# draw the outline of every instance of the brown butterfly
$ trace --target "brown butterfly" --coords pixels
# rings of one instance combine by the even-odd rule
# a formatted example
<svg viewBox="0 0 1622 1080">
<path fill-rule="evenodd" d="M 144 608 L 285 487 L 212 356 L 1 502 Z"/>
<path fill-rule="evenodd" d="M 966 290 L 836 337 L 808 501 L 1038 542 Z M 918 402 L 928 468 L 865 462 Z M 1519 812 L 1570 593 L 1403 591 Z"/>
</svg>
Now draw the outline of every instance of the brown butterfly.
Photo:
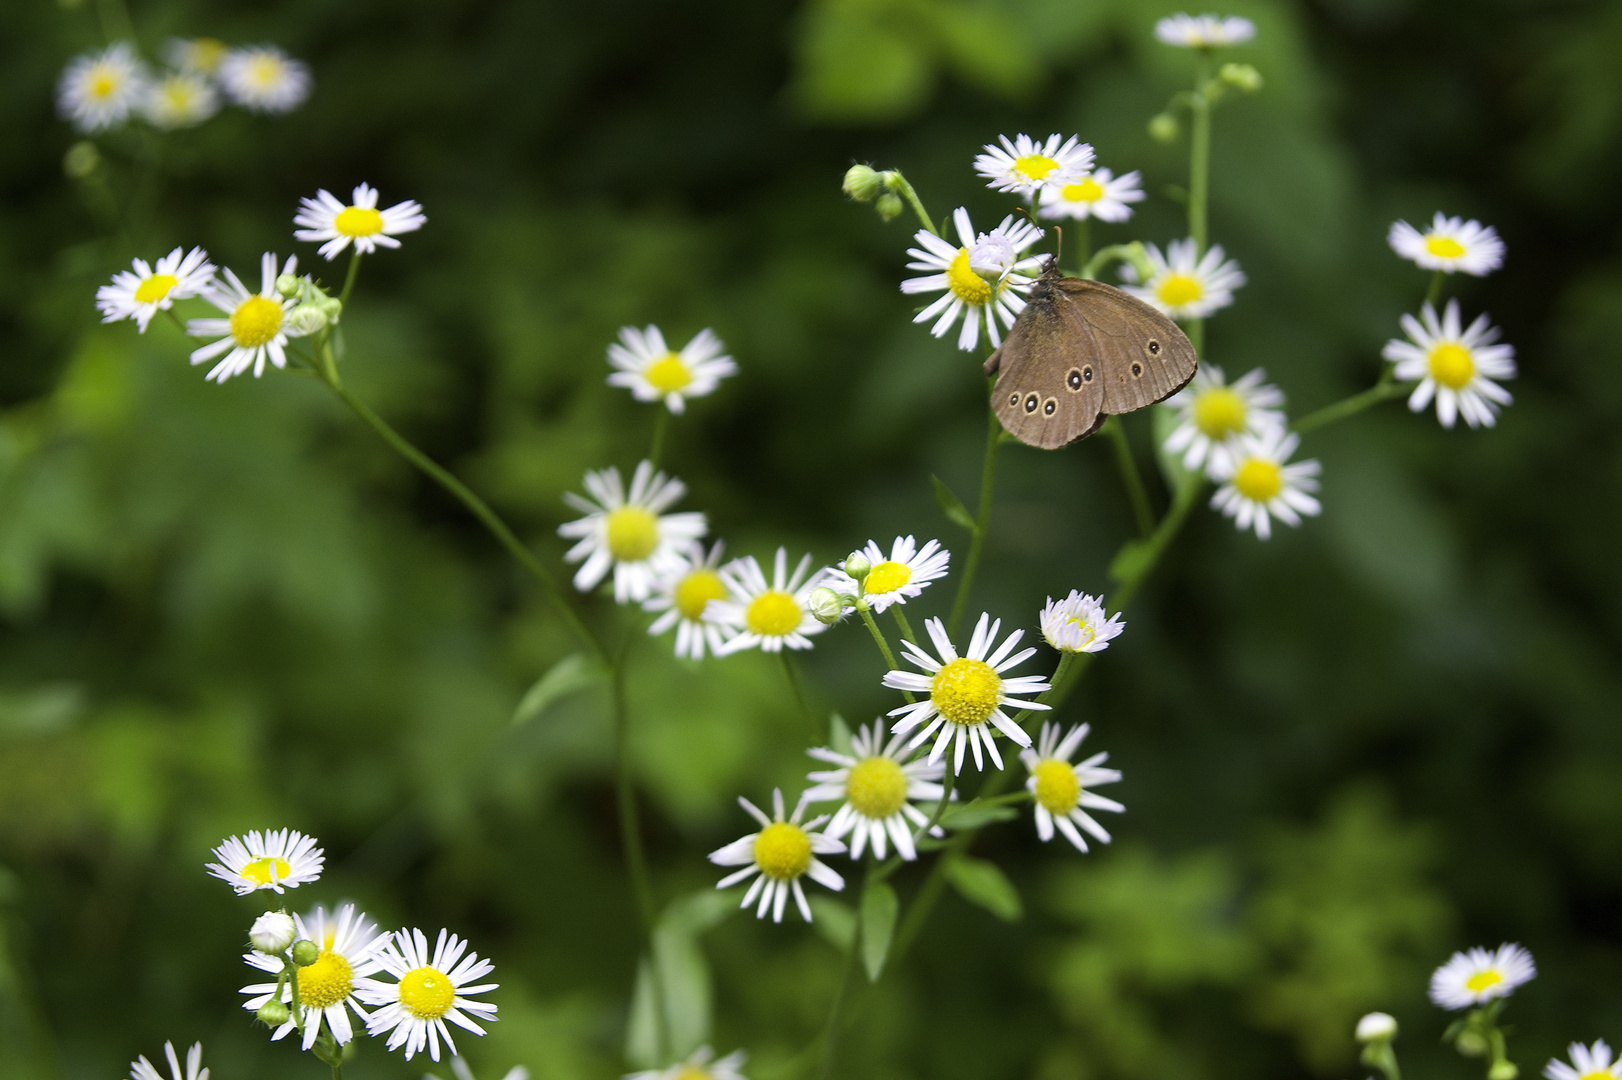
<svg viewBox="0 0 1622 1080">
<path fill-rule="evenodd" d="M 985 363 L 986 375 L 1000 372 L 992 396 L 993 409 L 1005 429 L 1027 445 L 1053 450 L 1095 432 L 1109 415 L 1124 414 L 1164 400 L 1185 386 L 1195 374 L 1198 360 L 1191 342 L 1172 320 L 1143 301 L 1102 282 L 1062 276 L 1053 260 L 1031 289 L 1026 304 L 1002 344 Z"/>
</svg>

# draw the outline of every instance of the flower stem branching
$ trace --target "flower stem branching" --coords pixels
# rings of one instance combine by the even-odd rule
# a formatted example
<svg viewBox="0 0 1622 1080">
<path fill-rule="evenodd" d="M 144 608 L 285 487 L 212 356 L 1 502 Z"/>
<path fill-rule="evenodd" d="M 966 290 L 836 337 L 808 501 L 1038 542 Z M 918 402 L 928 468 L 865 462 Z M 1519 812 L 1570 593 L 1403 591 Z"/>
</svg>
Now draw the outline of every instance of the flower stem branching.
<svg viewBox="0 0 1622 1080">
<path fill-rule="evenodd" d="M 947 624 L 948 635 L 954 637 L 965 611 L 989 526 L 995 479 L 997 450 L 1002 432 L 1001 424 L 990 407 L 988 395 L 987 419 L 988 423 L 978 507 L 968 555 L 965 561 L 964 570 L 955 595 Z"/>
</svg>

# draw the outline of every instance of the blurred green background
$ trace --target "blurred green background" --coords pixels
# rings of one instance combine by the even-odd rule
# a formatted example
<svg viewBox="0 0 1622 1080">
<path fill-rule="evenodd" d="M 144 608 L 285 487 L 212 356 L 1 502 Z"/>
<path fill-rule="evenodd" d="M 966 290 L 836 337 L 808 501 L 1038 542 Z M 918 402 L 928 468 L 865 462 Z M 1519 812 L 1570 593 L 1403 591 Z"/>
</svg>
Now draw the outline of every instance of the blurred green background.
<svg viewBox="0 0 1622 1080">
<path fill-rule="evenodd" d="M 668 460 L 735 554 L 790 546 L 829 561 L 871 536 L 964 537 L 933 505 L 929 473 L 972 495 L 983 423 L 977 361 L 915 327 L 897 286 L 912 223 L 883 224 L 837 190 L 852 159 L 905 169 L 936 216 L 966 203 L 984 227 L 1009 208 L 972 175 L 971 156 L 1000 132 L 1078 132 L 1116 172 L 1142 168 L 1151 198 L 1129 226 L 1094 228 L 1094 241 L 1180 237 L 1186 147 L 1151 143 L 1144 124 L 1188 78 L 1192 56 L 1152 41 L 1152 22 L 1175 7 L 1118 0 L 865 0 L 543 3 L 130 1 L 145 54 L 174 34 L 276 42 L 313 64 L 315 95 L 285 119 L 232 112 L 164 141 L 165 183 L 136 245 L 115 239 L 60 164 L 75 134 L 53 115 L 52 84 L 69 57 L 101 43 L 95 3 L 0 5 L 0 396 L 0 1076 L 42 1080 L 119 1076 L 134 1055 L 201 1038 L 217 1080 L 326 1076 L 320 1062 L 269 1042 L 237 1007 L 242 933 L 257 908 L 203 875 L 208 849 L 230 831 L 289 824 L 323 840 L 330 871 L 293 902 L 355 898 L 385 924 L 451 925 L 495 961 L 501 1022 L 466 1050 L 486 1076 L 523 1062 L 542 1080 L 616 1076 L 639 940 L 618 856 L 604 702 L 584 693 L 517 730 L 508 721 L 523 689 L 573 647 L 525 578 L 458 507 L 389 454 L 313 381 L 278 374 L 206 386 L 171 325 L 98 327 L 92 291 L 130 257 L 197 243 L 242 273 L 267 249 L 287 253 L 297 197 L 365 182 L 425 204 L 430 224 L 367 265 L 346 325 L 349 385 L 493 500 L 550 561 L 582 471 L 642 456 L 652 413 L 605 386 L 604 348 L 621 324 L 657 322 L 677 341 L 713 325 L 743 371 L 674 425 Z M 1436 1046 L 1445 1018 L 1423 1000 L 1426 974 L 1455 947 L 1521 940 L 1543 972 L 1512 1004 L 1512 1054 L 1529 1076 L 1570 1040 L 1622 1036 L 1622 785 L 1618 776 L 1622 272 L 1616 192 L 1622 179 L 1622 4 L 1426 0 L 1236 1 L 1223 10 L 1255 19 L 1263 93 L 1226 100 L 1217 115 L 1211 228 L 1251 280 L 1208 330 L 1208 357 L 1234 374 L 1265 364 L 1298 414 L 1363 387 L 1427 279 L 1385 249 L 1385 227 L 1443 209 L 1495 224 L 1509 245 L 1503 272 L 1457 284 L 1468 314 L 1487 309 L 1518 350 L 1522 375 L 1497 430 L 1448 432 L 1394 404 L 1306 439 L 1325 467 L 1323 516 L 1263 544 L 1202 510 L 1066 710 L 1126 773 L 1115 845 L 1087 856 L 1037 842 L 1027 815 L 980 842 L 1020 887 L 1026 916 L 1007 924 L 948 895 L 905 964 L 861 997 L 840 1076 L 1133 1080 L 1356 1075 L 1350 1025 L 1375 1006 L 1399 1016 L 1406 1065 L 1419 1076 L 1477 1075 Z M 776 666 L 755 654 L 686 667 L 660 642 L 639 652 L 631 677 L 635 753 L 659 895 L 668 899 L 714 882 L 703 854 L 746 829 L 733 799 L 801 787 L 809 762 Z M 1100 589 L 1131 519 L 1102 443 L 1051 453 L 1008 447 L 976 607 L 1029 627 L 1045 595 Z M 749 1048 L 759 1080 L 778 1078 L 824 1022 L 840 956 L 814 929 L 731 918 L 703 938 L 714 975 L 717 1049 Z M 817 704 L 863 721 L 895 702 L 858 627 L 823 635 L 805 665 Z M 126 201 L 144 145 L 132 129 L 102 138 L 107 190 Z M 347 1070 L 356 1079 L 422 1074 L 369 1042 Z M 948 590 L 937 586 L 912 610 L 943 614 Z M 619 614 L 593 599 L 590 618 L 613 629 Z M 1148 464 L 1147 416 L 1128 423 Z"/>
</svg>

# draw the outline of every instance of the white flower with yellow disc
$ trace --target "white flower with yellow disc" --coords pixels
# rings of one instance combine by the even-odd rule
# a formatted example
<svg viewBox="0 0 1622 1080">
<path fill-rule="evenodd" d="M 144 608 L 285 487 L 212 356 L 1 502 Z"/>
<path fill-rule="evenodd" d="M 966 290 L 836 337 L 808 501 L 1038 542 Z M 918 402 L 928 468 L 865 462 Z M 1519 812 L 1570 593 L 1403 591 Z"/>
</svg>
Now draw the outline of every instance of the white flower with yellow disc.
<svg viewBox="0 0 1622 1080">
<path fill-rule="evenodd" d="M 1076 135 L 1066 139 L 1055 133 L 1042 143 L 1021 132 L 1011 142 L 1006 135 L 999 135 L 997 144 L 986 144 L 974 162 L 975 171 L 987 181 L 992 190 L 1019 194 L 1030 200 L 1039 192 L 1079 181 L 1092 169 L 1094 151 L 1090 144 L 1081 143 Z"/>
<path fill-rule="evenodd" d="M 913 831 L 929 824 L 929 815 L 913 804 L 915 800 L 936 803 L 943 797 L 944 766 L 919 758 L 909 761 L 911 751 L 903 748 L 907 736 L 898 733 L 885 741 L 880 720 L 853 733 L 850 755 L 822 747 L 808 749 L 808 755 L 840 767 L 808 774 L 814 785 L 802 795 L 802 803 L 843 802 L 824 831 L 830 838 L 841 839 L 850 834 L 850 857 L 859 860 L 870 843 L 876 859 L 885 859 L 888 841 L 905 861 L 916 859 Z M 944 835 L 937 826 L 934 835 Z"/>
<path fill-rule="evenodd" d="M 1401 220 L 1393 223 L 1388 234 L 1388 243 L 1393 251 L 1424 269 L 1449 273 L 1461 271 L 1475 276 L 1484 276 L 1502 266 L 1506 247 L 1492 227 L 1483 225 L 1478 221 L 1446 216 L 1438 210 L 1429 229 L 1423 232 Z"/>
<path fill-rule="evenodd" d="M 356 994 L 361 981 L 383 969 L 374 954 L 388 939 L 352 904 L 345 904 L 330 915 L 324 907 L 317 907 L 306 917 L 293 915 L 298 940 L 313 942 L 319 949 L 315 963 L 298 967 L 293 977 L 297 982 L 299 1003 L 305 1012 L 301 1048 L 308 1051 L 314 1044 L 324 1023 L 338 1045 L 349 1043 L 355 1034 L 349 1015 L 350 1009 L 364 1022 L 368 1017 Z M 240 992 L 251 996 L 242 1007 L 254 1013 L 277 995 L 277 982 L 244 986 Z M 246 963 L 275 977 L 284 970 L 283 958 L 255 951 L 243 955 Z M 272 1032 L 271 1040 L 281 1040 L 298 1026 L 292 1016 Z M 283 982 L 279 1000 L 291 1008 L 293 1003 L 292 982 Z"/>
<path fill-rule="evenodd" d="M 1068 219 L 1085 220 L 1091 218 L 1106 222 L 1123 222 L 1131 217 L 1133 210 L 1130 204 L 1143 200 L 1146 196 L 1141 187 L 1141 175 L 1137 170 L 1116 178 L 1108 168 L 1100 168 L 1079 179 L 1060 185 L 1050 185 L 1043 189 L 1039 216 L 1046 219 Z"/>
<path fill-rule="evenodd" d="M 189 1048 L 184 1072 L 172 1042 L 166 1042 L 165 1051 L 170 1070 L 170 1077 L 166 1078 L 142 1055 L 130 1064 L 130 1080 L 209 1080 L 210 1070 L 201 1066 L 202 1048 L 200 1041 Z"/>
<path fill-rule="evenodd" d="M 204 76 L 191 71 L 170 72 L 147 86 L 140 104 L 142 115 L 158 128 L 170 130 L 194 126 L 212 117 L 220 109 L 219 96 L 212 83 Z"/>
<path fill-rule="evenodd" d="M 1075 765 L 1069 760 L 1090 731 L 1088 723 L 1075 726 L 1061 739 L 1059 724 L 1044 723 L 1036 749 L 1023 750 L 1020 756 L 1029 773 L 1026 786 L 1033 799 L 1035 823 L 1040 840 L 1051 841 L 1056 828 L 1081 852 L 1089 851 L 1082 829 L 1100 843 L 1110 843 L 1110 835 L 1087 810 L 1101 810 L 1120 813 L 1126 808 L 1119 802 L 1096 794 L 1090 789 L 1122 779 L 1120 770 L 1101 767 L 1109 755 L 1103 751 Z"/>
<path fill-rule="evenodd" d="M 909 744 L 916 747 L 940 730 L 927 760 L 936 762 L 956 735 L 953 775 L 961 772 L 966 748 L 972 748 L 976 769 L 983 769 L 982 746 L 1000 770 L 1004 765 L 994 742 L 993 728 L 1023 747 L 1031 745 L 1031 737 L 1002 710 L 1005 705 L 1028 710 L 1047 710 L 1051 706 L 1037 701 L 1016 699 L 1013 695 L 1032 695 L 1051 689 L 1047 679 L 1039 676 L 1004 677 L 1004 673 L 1035 654 L 1034 647 L 1014 652 L 1024 633 L 1016 629 L 992 652 L 1001 621 L 991 622 L 988 614 L 982 614 L 976 625 L 966 655 L 959 657 L 939 619 L 926 620 L 925 626 L 939 654 L 938 659 L 910 641 L 901 642 L 906 659 L 923 670 L 924 674 L 901 671 L 889 671 L 882 680 L 884 686 L 920 695 L 922 699 L 890 711 L 889 716 L 900 717 L 891 730 L 900 735 L 921 728 Z"/>
<path fill-rule="evenodd" d="M 747 1060 L 747 1053 L 740 1049 L 720 1059 L 714 1059 L 712 1048 L 706 1045 L 700 1048 L 682 1062 L 665 1069 L 646 1070 L 624 1075 L 624 1080 L 746 1080 L 741 1070 Z"/>
<path fill-rule="evenodd" d="M 165 55 L 169 63 L 178 70 L 206 75 L 214 75 L 230 49 L 223 42 L 213 38 L 202 38 L 190 39 L 172 38 L 165 44 Z"/>
<path fill-rule="evenodd" d="M 270 889 L 278 893 L 317 880 L 323 869 L 324 855 L 314 838 L 289 829 L 248 832 L 243 838 L 229 837 L 211 852 L 219 862 L 206 865 L 210 874 L 230 884 L 240 896 L 257 890 Z"/>
<path fill-rule="evenodd" d="M 1299 445 L 1299 436 L 1276 431 L 1261 435 L 1244 437 L 1239 448 L 1216 472 L 1222 483 L 1211 502 L 1212 507 L 1233 519 L 1241 531 L 1253 528 L 1259 538 L 1265 540 L 1271 536 L 1271 519 L 1276 518 L 1292 526 L 1299 526 L 1302 515 L 1315 516 L 1321 512 L 1321 503 L 1309 493 L 1318 489 L 1319 461 L 1312 460 L 1290 463 L 1289 459 Z"/>
<path fill-rule="evenodd" d="M 274 45 L 263 45 L 229 50 L 219 62 L 217 75 L 228 96 L 237 104 L 254 111 L 270 113 L 283 113 L 296 108 L 309 94 L 312 82 L 308 66 L 290 57 Z"/>
<path fill-rule="evenodd" d="M 319 189 L 316 198 L 300 198 L 300 208 L 292 221 L 302 227 L 294 232 L 295 238 L 302 241 L 323 243 L 318 253 L 330 262 L 352 242 L 357 254 L 371 254 L 379 247 L 396 248 L 401 246 L 398 235 L 420 229 L 426 221 L 421 205 L 412 199 L 381 210 L 377 209 L 378 191 L 363 182 L 352 190 L 352 203 L 346 204 L 325 189 Z"/>
<path fill-rule="evenodd" d="M 1227 259 L 1221 245 L 1212 245 L 1203 256 L 1198 256 L 1194 239 L 1172 240 L 1164 255 L 1153 243 L 1145 246 L 1145 255 L 1152 271 L 1148 280 L 1140 283 L 1137 269 L 1129 263 L 1122 264 L 1123 289 L 1175 319 L 1203 319 L 1233 303 L 1233 291 L 1247 282 L 1236 261 Z"/>
<path fill-rule="evenodd" d="M 1182 453 L 1184 467 L 1194 471 L 1206 466 L 1220 468 L 1232 457 L 1244 436 L 1257 436 L 1287 428 L 1287 421 L 1282 409 L 1285 399 L 1282 391 L 1265 381 L 1265 371 L 1257 367 L 1231 384 L 1227 382 L 1220 366 L 1201 364 L 1191 383 L 1165 403 L 1180 412 L 1178 423 L 1163 445 L 1168 454 Z"/>
<path fill-rule="evenodd" d="M 1212 14 L 1192 16 L 1182 12 L 1159 20 L 1155 29 L 1156 37 L 1163 43 L 1179 47 L 1207 49 L 1240 44 L 1250 41 L 1255 36 L 1255 26 L 1251 20 L 1238 16 L 1222 17 Z"/>
<path fill-rule="evenodd" d="M 155 267 L 138 258 L 132 261 L 132 270 L 115 273 L 111 284 L 98 287 L 95 304 L 102 314 L 104 323 L 133 318 L 142 334 L 157 311 L 171 309 L 173 301 L 200 295 L 212 283 L 216 269 L 201 248 L 193 248 L 189 253 L 178 247 L 158 260 Z"/>
<path fill-rule="evenodd" d="M 1536 970 L 1532 955 L 1518 944 L 1504 943 L 1495 951 L 1476 946 L 1467 952 L 1457 952 L 1431 975 L 1429 995 L 1434 1004 L 1449 1010 L 1459 1010 L 1479 1005 L 1491 1000 L 1508 996 L 1518 987 L 1535 977 Z"/>
<path fill-rule="evenodd" d="M 1622 1061 L 1617 1060 L 1608 1044 L 1602 1038 L 1589 1046 L 1574 1042 L 1568 1046 L 1569 1063 L 1552 1058 L 1544 1068 L 1542 1075 L 1549 1080 L 1622 1080 Z"/>
<path fill-rule="evenodd" d="M 759 874 L 744 896 L 740 908 L 758 902 L 756 918 L 764 918 L 769 908 L 774 922 L 780 922 L 791 892 L 805 922 L 813 921 L 801 880 L 806 875 L 833 891 L 844 889 L 844 878 L 815 856 L 844 853 L 846 844 L 817 830 L 829 819 L 824 814 L 802 824 L 806 804 L 803 798 L 787 820 L 781 789 L 773 789 L 773 817 L 769 818 L 748 800 L 740 796 L 739 805 L 761 825 L 761 829 L 712 852 L 708 859 L 717 865 L 744 867 L 722 879 L 716 887 L 723 890 Z"/>
<path fill-rule="evenodd" d="M 1073 589 L 1065 599 L 1054 601 L 1050 596 L 1040 614 L 1040 625 L 1045 639 L 1049 645 L 1060 652 L 1077 653 L 1092 653 L 1101 651 L 1108 647 L 1109 642 L 1124 630 L 1124 622 L 1120 614 L 1108 617 L 1101 597 L 1094 597 Z"/>
<path fill-rule="evenodd" d="M 728 654 L 757 646 L 767 652 L 812 648 L 810 637 L 827 629 L 812 613 L 808 594 L 821 583 L 823 571 L 809 574 L 810 554 L 803 556 L 791 575 L 787 572 L 787 550 L 780 547 L 775 554 L 772 578 L 769 582 L 753 555 L 733 561 L 719 572 L 729 591 L 729 599 L 710 601 L 704 618 L 722 627 L 729 635 L 719 654 Z"/>
<path fill-rule="evenodd" d="M 710 602 L 727 598 L 728 590 L 717 569 L 724 545 L 718 540 L 707 553 L 702 543 L 695 540 L 663 576 L 655 584 L 653 594 L 643 603 L 644 611 L 662 613 L 649 628 L 649 635 L 658 636 L 675 627 L 675 655 L 701 661 L 707 653 L 719 654 L 724 643 L 722 628 L 704 617 Z"/>
<path fill-rule="evenodd" d="M 60 115 L 72 121 L 81 132 L 92 132 L 107 129 L 123 123 L 140 103 L 148 85 L 146 70 L 132 45 L 122 41 L 111 44 L 103 50 L 75 58 L 63 71 L 57 86 L 57 104 Z"/>
<path fill-rule="evenodd" d="M 930 272 L 925 276 L 910 278 L 900 283 L 903 294 L 944 292 L 914 317 L 914 324 L 935 320 L 930 333 L 942 338 L 961 315 L 965 319 L 957 342 L 961 350 L 976 348 L 982 323 L 993 347 L 1002 341 L 998 321 L 1010 328 L 1025 304 L 1024 297 L 1041 271 L 1043 259 L 1037 256 L 1025 257 L 1021 254 L 1043 236 L 1043 231 L 1029 222 L 1008 216 L 992 233 L 975 235 L 966 208 L 957 209 L 953 218 L 960 245 L 956 245 L 926 230 L 917 231 L 914 241 L 921 246 L 909 249 L 908 269 Z"/>
<path fill-rule="evenodd" d="M 927 585 L 947 574 L 950 554 L 937 540 L 930 540 L 920 548 L 912 535 L 896 538 L 887 557 L 875 541 L 869 540 L 861 552 L 870 563 L 870 569 L 860 585 L 840 567 L 832 569 L 823 583 L 839 592 L 861 595 L 875 612 L 882 612 L 890 606 L 919 596 Z"/>
<path fill-rule="evenodd" d="M 559 526 L 559 536 L 579 541 L 564 555 L 568 563 L 583 562 L 573 581 L 579 591 L 591 590 L 613 570 L 616 602 L 642 602 L 649 597 L 656 581 L 677 567 L 687 546 L 704 535 L 708 526 L 701 512 L 662 513 L 686 494 L 685 484 L 656 471 L 646 459 L 637 465 L 628 493 L 617 468 L 588 472 L 582 482 L 591 498 L 566 492 L 563 500 L 588 516 Z"/>
<path fill-rule="evenodd" d="M 276 292 L 277 263 L 275 254 L 264 253 L 261 264 L 261 289 L 257 292 L 250 291 L 229 268 L 223 269 L 224 281 L 216 278 L 201 295 L 225 314 L 225 318 L 191 319 L 187 325 L 187 334 L 196 337 L 216 337 L 220 339 L 192 351 L 190 361 L 194 366 L 224 355 L 205 378 L 220 383 L 251 368 L 256 378 L 262 375 L 267 359 L 278 369 L 286 366 L 286 344 L 290 336 L 298 336 L 288 328 L 287 313 L 296 302 Z M 291 255 L 282 266 L 281 274 L 293 274 L 297 266 L 297 258 Z"/>
<path fill-rule="evenodd" d="M 709 328 L 702 330 L 678 352 L 669 348 L 658 326 L 651 325 L 643 329 L 627 326 L 620 330 L 618 343 L 609 345 L 608 358 L 615 371 L 608 376 L 609 385 L 628 388 L 637 401 L 662 401 L 672 414 L 682 414 L 687 399 L 706 396 L 715 390 L 722 379 L 738 371 L 734 358 L 724 354 L 725 346 Z"/>
<path fill-rule="evenodd" d="M 1419 320 L 1405 314 L 1401 324 L 1410 341 L 1390 340 L 1381 352 L 1385 359 L 1395 362 L 1393 377 L 1399 381 L 1420 380 L 1409 399 L 1409 408 L 1415 412 L 1423 410 L 1434 398 L 1439 422 L 1451 429 L 1461 414 L 1470 427 L 1494 426 L 1499 405 L 1512 403 L 1512 395 L 1495 381 L 1516 377 L 1513 346 L 1497 343 L 1499 332 L 1483 313 L 1466 329 L 1462 329 L 1457 300 L 1449 300 L 1441 320 L 1428 302 L 1422 307 Z"/>
<path fill-rule="evenodd" d="M 388 1051 L 403 1047 L 406 1061 L 426 1046 L 433 1061 L 439 1061 L 441 1039 L 454 1055 L 457 1051 L 446 1020 L 479 1036 L 486 1033 L 478 1021 L 494 1022 L 498 1006 L 471 997 L 497 989 L 498 984 L 477 982 L 493 972 L 493 964 L 467 951 L 467 943 L 442 928 L 431 954 L 421 929 L 395 931 L 375 955 L 382 969 L 397 980 L 394 984 L 367 977 L 357 990 L 363 1002 L 375 1009 L 367 1020 L 368 1034 L 377 1037 L 389 1032 Z"/>
</svg>

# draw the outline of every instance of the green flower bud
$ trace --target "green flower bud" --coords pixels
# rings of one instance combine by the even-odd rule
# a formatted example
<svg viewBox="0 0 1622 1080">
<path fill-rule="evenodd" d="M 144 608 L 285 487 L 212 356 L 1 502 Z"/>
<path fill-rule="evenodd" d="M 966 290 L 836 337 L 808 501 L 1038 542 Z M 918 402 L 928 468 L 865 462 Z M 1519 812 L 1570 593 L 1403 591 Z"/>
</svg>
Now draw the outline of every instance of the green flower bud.
<svg viewBox="0 0 1622 1080">
<path fill-rule="evenodd" d="M 320 949 L 313 941 L 305 940 L 299 940 L 293 944 L 291 951 L 291 957 L 294 963 L 301 967 L 309 966 L 315 963 L 319 957 Z"/>
<path fill-rule="evenodd" d="M 326 317 L 328 323 L 335 326 L 339 321 L 343 306 L 343 302 L 334 297 L 328 297 L 321 300 L 317 305 Z"/>
<path fill-rule="evenodd" d="M 268 1027 L 277 1028 L 288 1022 L 291 1014 L 287 1005 L 279 1001 L 269 1000 L 257 1010 L 257 1019 Z"/>
<path fill-rule="evenodd" d="M 842 189 L 846 195 L 856 202 L 863 203 L 872 202 L 885 191 L 887 174 L 878 171 L 865 164 L 855 164 L 848 169 L 843 180 Z"/>
<path fill-rule="evenodd" d="M 302 290 L 304 285 L 303 279 L 293 274 L 282 274 L 277 277 L 275 284 L 277 292 L 284 297 L 291 298 L 298 296 Z"/>
<path fill-rule="evenodd" d="M 814 618 L 824 625 L 832 625 L 840 621 L 843 615 L 843 601 L 839 594 L 827 587 L 819 587 L 812 590 L 807 597 L 807 606 Z"/>
<path fill-rule="evenodd" d="M 287 333 L 291 336 L 304 336 L 318 332 L 328 324 L 328 317 L 321 305 L 303 304 L 294 309 L 288 314 L 284 325 Z"/>
<path fill-rule="evenodd" d="M 286 951 L 296 938 L 296 927 L 291 917 L 283 911 L 265 912 L 255 921 L 250 930 L 250 942 L 255 950 L 270 955 L 278 955 Z"/>
<path fill-rule="evenodd" d="M 1263 87 L 1263 79 L 1258 70 L 1249 64 L 1226 63 L 1220 68 L 1219 77 L 1222 82 L 1248 93 L 1256 92 Z"/>
<path fill-rule="evenodd" d="M 1180 126 L 1176 117 L 1169 113 L 1162 113 L 1152 117 L 1148 124 L 1148 133 L 1151 138 L 1159 142 L 1169 144 L 1175 142 L 1180 136 Z"/>
<path fill-rule="evenodd" d="M 1474 1057 L 1483 1056 L 1489 1049 L 1487 1039 L 1479 1031 L 1472 1029 L 1466 1029 L 1455 1038 L 1455 1047 L 1463 1056 Z"/>
<path fill-rule="evenodd" d="M 65 175 L 74 180 L 86 179 L 100 168 L 102 160 L 98 147 L 91 141 L 79 141 L 70 146 L 63 158 L 63 168 Z"/>
<path fill-rule="evenodd" d="M 904 211 L 904 205 L 902 199 L 893 192 L 886 192 L 876 200 L 875 209 L 882 220 L 886 222 L 892 221 Z"/>
<path fill-rule="evenodd" d="M 863 551 L 854 551 L 847 556 L 842 565 L 846 574 L 859 581 L 867 575 L 872 567 L 870 561 Z"/>
<path fill-rule="evenodd" d="M 1500 1060 L 1493 1063 L 1487 1073 L 1488 1080 L 1515 1080 L 1518 1075 L 1518 1068 L 1514 1063 L 1507 1060 Z"/>
<path fill-rule="evenodd" d="M 1359 1042 L 1389 1041 L 1397 1035 L 1397 1023 L 1393 1017 L 1383 1012 L 1372 1012 L 1359 1019 L 1354 1035 Z"/>
</svg>

